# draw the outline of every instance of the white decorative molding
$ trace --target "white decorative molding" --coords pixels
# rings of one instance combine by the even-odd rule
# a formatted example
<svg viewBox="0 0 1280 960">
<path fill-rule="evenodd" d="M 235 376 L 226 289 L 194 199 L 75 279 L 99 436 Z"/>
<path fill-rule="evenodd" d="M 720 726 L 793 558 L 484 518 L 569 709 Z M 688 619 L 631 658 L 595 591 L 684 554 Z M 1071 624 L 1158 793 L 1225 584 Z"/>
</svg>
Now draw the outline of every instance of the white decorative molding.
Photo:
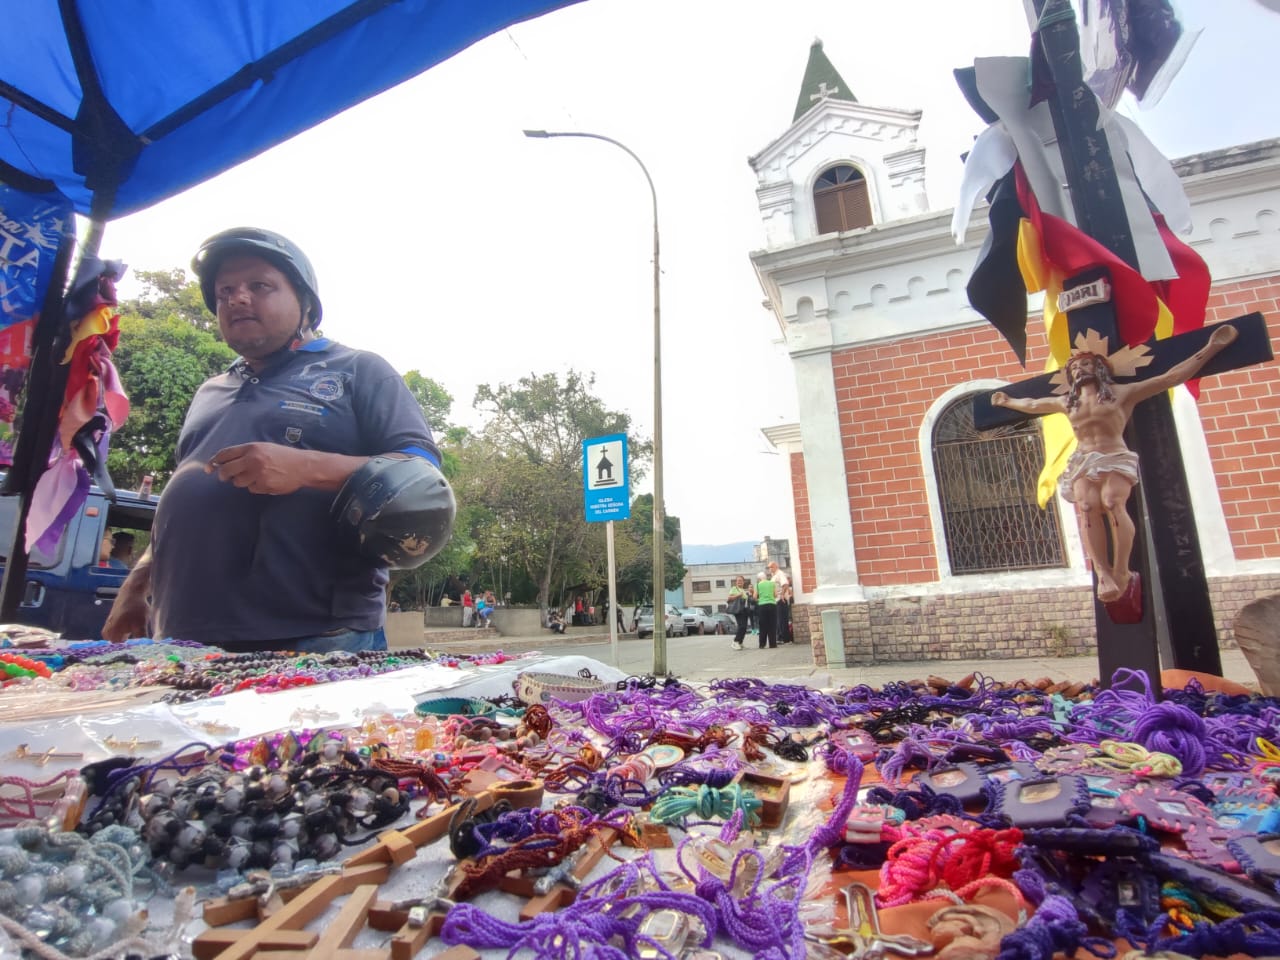
<svg viewBox="0 0 1280 960">
<path fill-rule="evenodd" d="M 819 586 L 807 596 L 807 602 L 816 606 L 862 602 L 868 599 L 867 589 L 859 585 L 846 585 L 842 586 Z"/>
<path fill-rule="evenodd" d="M 788 180 L 784 180 L 760 185 L 756 191 L 759 204 L 762 210 L 768 207 L 784 204 L 790 204 L 793 200 L 794 184 Z"/>
<path fill-rule="evenodd" d="M 826 124 L 839 120 L 846 127 L 842 132 L 868 139 L 873 139 L 872 131 L 878 130 L 882 132 L 905 130 L 910 136 L 909 143 L 913 143 L 922 115 L 922 111 L 876 106 L 848 101 L 827 99 L 819 102 L 793 123 L 789 129 L 756 154 L 748 158 L 748 162 L 758 175 L 768 171 L 781 159 L 785 166 L 788 151 L 803 150 L 812 144 L 814 132 L 830 129 Z M 789 156 L 794 160 L 795 152 Z"/>
<path fill-rule="evenodd" d="M 774 448 L 788 454 L 802 452 L 802 436 L 799 422 L 792 422 L 769 427 L 761 428 L 761 433 Z"/>
</svg>

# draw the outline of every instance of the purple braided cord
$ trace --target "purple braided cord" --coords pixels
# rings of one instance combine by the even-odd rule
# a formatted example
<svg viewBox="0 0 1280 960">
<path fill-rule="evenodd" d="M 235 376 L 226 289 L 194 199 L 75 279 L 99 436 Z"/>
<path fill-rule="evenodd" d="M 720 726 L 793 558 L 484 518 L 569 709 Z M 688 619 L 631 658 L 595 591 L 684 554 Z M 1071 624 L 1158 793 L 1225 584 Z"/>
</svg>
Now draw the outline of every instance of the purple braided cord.
<svg viewBox="0 0 1280 960">
<path fill-rule="evenodd" d="M 925 769 L 930 769 L 941 760 L 936 757 L 919 741 L 909 738 L 902 741 L 887 761 L 878 765 L 879 772 L 886 783 L 901 784 L 902 776 L 910 763 L 917 760 L 923 761 Z"/>
<path fill-rule="evenodd" d="M 830 847 L 843 840 L 845 825 L 857 801 L 857 797 L 864 771 L 863 763 L 855 756 L 849 753 L 845 762 L 848 772 L 842 794 L 827 822 L 815 829 L 806 845 L 811 854 Z"/>
<path fill-rule="evenodd" d="M 1156 939 L 1150 944 L 1149 951 L 1169 951 L 1197 957 L 1241 954 L 1252 957 L 1272 958 L 1280 955 L 1280 910 L 1250 912 L 1214 924 L 1196 923 L 1191 931 L 1186 934 Z"/>
</svg>

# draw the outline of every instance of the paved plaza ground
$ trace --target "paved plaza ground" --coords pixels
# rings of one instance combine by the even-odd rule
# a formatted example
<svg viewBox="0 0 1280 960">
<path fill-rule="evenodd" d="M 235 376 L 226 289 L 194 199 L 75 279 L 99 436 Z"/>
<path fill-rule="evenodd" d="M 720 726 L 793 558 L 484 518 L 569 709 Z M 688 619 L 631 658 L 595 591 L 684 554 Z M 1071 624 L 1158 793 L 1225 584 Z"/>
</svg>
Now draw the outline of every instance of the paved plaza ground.
<svg viewBox="0 0 1280 960">
<path fill-rule="evenodd" d="M 773 650 L 758 650 L 756 636 L 747 634 L 745 650 L 734 650 L 729 636 L 696 636 L 667 638 L 667 664 L 669 671 L 684 679 L 697 680 L 747 676 L 768 679 L 788 679 L 818 688 L 843 687 L 864 683 L 879 687 L 889 681 L 923 679 L 933 674 L 956 681 L 970 673 L 980 673 L 999 681 L 1048 677 L 1054 680 L 1090 682 L 1099 677 L 1096 657 L 1040 657 L 1020 659 L 937 660 L 922 662 L 895 662 L 835 669 L 814 665 L 811 648 L 792 643 Z M 475 639 L 454 640 L 471 632 L 441 631 L 435 643 L 427 630 L 426 646 L 453 653 L 475 653 L 499 650 L 514 653 L 537 650 L 550 655 L 581 655 L 614 665 L 609 635 L 594 628 L 572 628 L 562 637 L 545 630 L 541 636 L 500 636 L 491 631 L 475 631 Z M 639 639 L 633 634 L 619 635 L 617 667 L 631 674 L 651 674 L 654 662 L 652 638 Z M 1239 649 L 1222 650 L 1224 677 L 1256 688 L 1256 678 Z"/>
</svg>

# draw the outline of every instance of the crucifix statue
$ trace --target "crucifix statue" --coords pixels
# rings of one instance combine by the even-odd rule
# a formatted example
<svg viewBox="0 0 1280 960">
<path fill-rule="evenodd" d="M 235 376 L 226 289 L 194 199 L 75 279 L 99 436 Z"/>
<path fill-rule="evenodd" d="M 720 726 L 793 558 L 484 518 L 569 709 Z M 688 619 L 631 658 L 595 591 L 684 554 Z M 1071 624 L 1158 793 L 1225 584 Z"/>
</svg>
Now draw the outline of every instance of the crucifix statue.
<svg viewBox="0 0 1280 960">
<path fill-rule="evenodd" d="M 1058 410 L 1072 418 L 1082 456 L 1109 454 L 1095 480 L 1067 481 L 1086 521 L 1083 531 L 1098 581 L 1094 609 L 1101 680 L 1105 685 L 1121 667 L 1143 670 L 1154 681 L 1164 665 L 1220 675 L 1217 627 L 1171 405 L 1164 386 L 1149 384 L 1204 348 L 1216 351 L 1195 361 L 1202 376 L 1271 359 L 1270 338 L 1258 313 L 1200 330 L 1211 281 L 1204 261 L 1172 232 L 1192 227 L 1191 209 L 1173 168 L 1135 124 L 1113 110 L 1124 81 L 1104 101 L 1086 80 L 1076 15 L 1070 0 L 1026 0 L 1035 37 L 1030 58 L 983 58 L 956 74 L 967 100 L 990 126 L 974 141 L 952 227 L 961 238 L 975 200 L 989 196 L 989 231 L 968 286 L 970 303 L 999 330 L 1025 364 L 1028 292 L 1062 290 L 1051 325 L 1050 351 L 1106 351 L 1079 346 L 1108 342 L 1115 384 L 1085 385 L 1085 368 L 1096 377 L 1098 362 L 1081 360 L 1070 375 L 1081 375 L 1076 404 L 1068 408 L 1072 385 L 1051 383 L 1048 375 L 1000 389 L 1002 406 L 983 393 L 974 398 L 974 424 L 980 431 L 1020 420 L 1025 410 Z M 1149 346 L 1151 359 L 1141 378 L 1119 377 L 1113 348 Z M 1131 67 L 1142 43 L 1117 48 L 1118 61 Z M 1110 288 L 1100 298 L 1084 288 L 1101 281 Z M 1135 494 L 1134 455 L 1144 481 Z M 1160 22 L 1175 33 L 1181 28 L 1170 18 Z M 1214 330 L 1230 324 L 1238 336 Z M 1067 396 L 1053 395 L 1056 387 L 1066 385 Z"/>
<path fill-rule="evenodd" d="M 1118 667 L 1140 668 L 1157 677 L 1161 666 L 1151 627 L 1153 593 L 1145 579 L 1131 569 L 1131 560 L 1140 562 L 1141 496 L 1133 496 L 1141 472 L 1150 502 L 1161 504 L 1177 491 L 1170 488 L 1168 449 L 1141 445 L 1152 436 L 1139 421 L 1144 408 L 1157 401 L 1168 404 L 1165 391 L 1192 378 L 1209 376 L 1272 359 L 1270 334 L 1263 314 L 1253 313 L 1160 340 L 1112 350 L 1115 310 L 1112 302 L 1091 297 L 1067 313 L 1075 351 L 1061 370 L 1018 382 L 974 398 L 974 423 L 980 430 L 1008 424 L 1028 416 L 1065 413 L 1078 443 L 1059 484 L 1062 497 L 1076 505 L 1084 545 L 1096 577 L 1098 651 L 1102 678 L 1110 677 Z M 1082 290 L 1107 290 L 1103 270 L 1093 270 L 1067 280 L 1062 300 Z M 1183 564 L 1186 556 L 1147 557 L 1150 570 L 1159 573 L 1159 562 Z M 1165 590 L 1163 618 L 1173 616 L 1169 609 L 1172 598 Z M 1215 643 L 1212 632 L 1198 642 Z M 1167 521 L 1158 515 L 1152 525 Z M 1175 655 L 1186 650 L 1175 645 Z"/>
<path fill-rule="evenodd" d="M 1097 577 L 1097 599 L 1107 605 L 1123 601 L 1123 608 L 1141 610 L 1141 584 L 1139 576 L 1128 568 L 1136 531 L 1126 506 L 1131 492 L 1139 481 L 1138 455 L 1126 446 L 1123 433 L 1137 404 L 1196 376 L 1209 360 L 1238 338 L 1237 329 L 1225 324 L 1214 329 L 1205 346 L 1160 374 L 1144 379 L 1134 379 L 1138 370 L 1154 360 L 1146 343 L 1108 353 L 1108 339 L 1091 330 L 1077 336 L 1075 352 L 1062 370 L 1050 379 L 1055 386 L 1053 396 L 1038 398 L 1016 398 L 1001 390 L 991 393 L 990 404 L 1033 415 L 1065 413 L 1078 443 L 1059 482 L 1060 496 L 1076 506 L 1085 547 Z"/>
</svg>

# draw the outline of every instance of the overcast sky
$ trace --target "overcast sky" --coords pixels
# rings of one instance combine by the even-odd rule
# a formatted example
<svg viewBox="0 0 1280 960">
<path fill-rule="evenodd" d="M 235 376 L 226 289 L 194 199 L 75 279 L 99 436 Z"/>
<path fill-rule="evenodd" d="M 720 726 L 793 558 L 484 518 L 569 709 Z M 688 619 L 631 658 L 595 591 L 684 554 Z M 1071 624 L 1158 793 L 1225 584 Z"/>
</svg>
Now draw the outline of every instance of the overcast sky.
<svg viewBox="0 0 1280 960">
<path fill-rule="evenodd" d="M 792 507 L 784 458 L 769 453 L 759 428 L 796 420 L 792 371 L 747 255 L 764 244 L 748 158 L 789 128 L 811 41 L 816 37 L 862 103 L 924 110 L 920 139 L 927 152 L 929 201 L 935 210 L 952 207 L 962 153 L 982 126 L 956 90 L 951 71 L 978 56 L 1026 53 L 1028 33 L 1021 0 L 589 0 L 486 39 L 429 72 L 189 192 L 108 226 L 102 252 L 143 270 L 185 266 L 202 238 L 234 224 L 252 224 L 282 231 L 300 244 L 316 264 L 329 336 L 385 355 L 401 372 L 417 368 L 454 394 L 454 422 L 472 423 L 475 386 L 571 368 L 596 376 L 596 391 L 610 407 L 628 411 L 639 435 L 653 434 L 651 200 L 641 172 L 621 150 L 592 140 L 526 140 L 522 128 L 590 131 L 621 139 L 645 161 L 657 189 L 661 234 L 666 505 L 682 521 L 685 543 L 715 543 L 789 536 Z M 1280 45 L 1280 18 L 1252 0 L 1183 0 L 1184 21 L 1205 31 L 1161 105 L 1131 113 L 1170 157 L 1280 135 L 1274 60 Z M 652 489 L 646 476 L 632 494 Z"/>
</svg>

